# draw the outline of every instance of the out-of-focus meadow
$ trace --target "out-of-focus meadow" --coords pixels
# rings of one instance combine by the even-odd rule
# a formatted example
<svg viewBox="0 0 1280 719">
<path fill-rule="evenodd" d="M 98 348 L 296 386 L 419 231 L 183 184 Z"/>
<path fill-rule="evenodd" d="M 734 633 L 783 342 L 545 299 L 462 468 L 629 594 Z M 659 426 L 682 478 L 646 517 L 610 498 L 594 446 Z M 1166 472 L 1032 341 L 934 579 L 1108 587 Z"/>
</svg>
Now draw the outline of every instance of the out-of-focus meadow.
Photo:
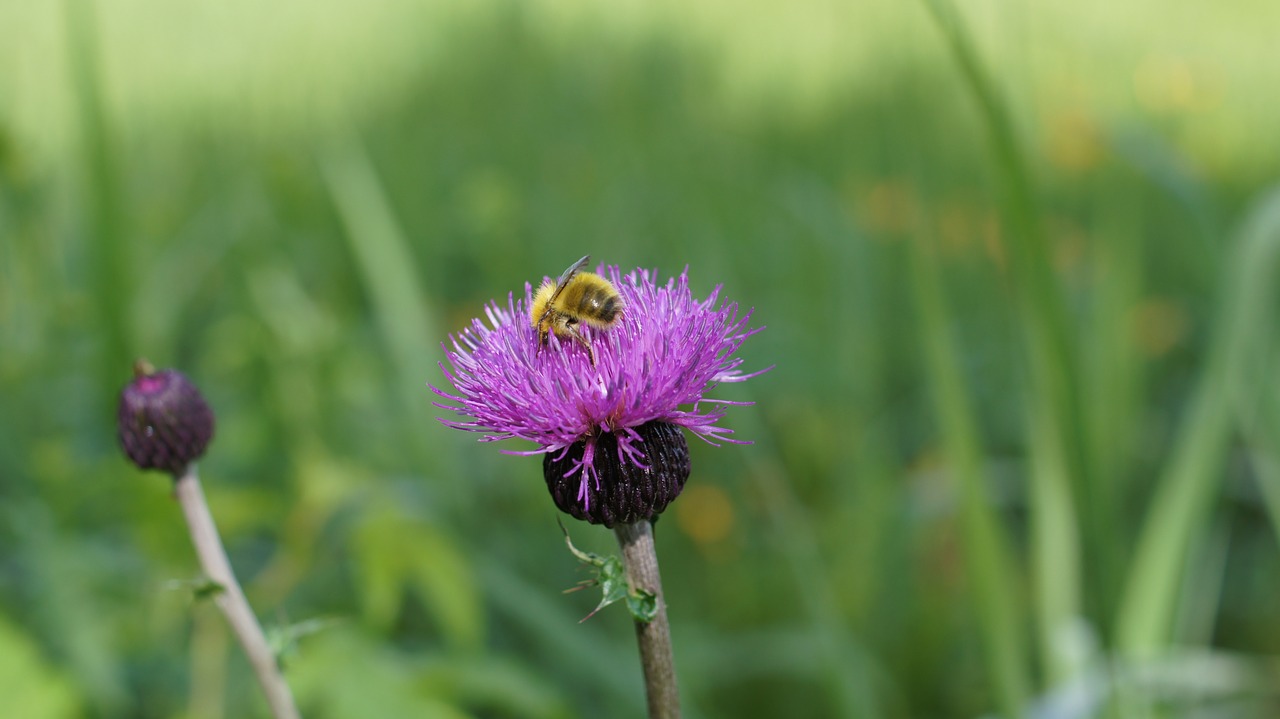
<svg viewBox="0 0 1280 719">
<path fill-rule="evenodd" d="M 439 424 L 427 383 L 442 383 L 440 342 L 498 299 L 590 252 L 596 262 L 688 273 L 697 293 L 723 288 L 768 328 L 743 346 L 744 369 L 777 368 L 713 396 L 755 402 L 725 420 L 751 447 L 693 445 L 693 477 L 656 529 L 688 717 L 1265 717 L 1280 713 L 1279 410 L 1275 324 L 1280 201 L 1264 194 L 1280 173 L 1274 3 L 1044 2 L 785 3 L 375 2 L 65 2 L 0 3 L 0 702 L 9 717 L 264 717 L 252 676 L 212 606 L 191 599 L 197 564 L 166 476 L 135 471 L 114 444 L 114 402 L 136 356 L 186 371 L 218 412 L 217 436 L 199 468 L 215 515 L 253 606 L 287 643 L 287 673 L 307 717 L 641 717 L 644 701 L 630 620 L 614 608 L 580 624 L 596 599 L 562 592 L 586 576 L 565 548 L 537 458 L 509 456 Z M 608 530 L 572 523 L 573 541 L 593 551 L 615 552 Z"/>
</svg>

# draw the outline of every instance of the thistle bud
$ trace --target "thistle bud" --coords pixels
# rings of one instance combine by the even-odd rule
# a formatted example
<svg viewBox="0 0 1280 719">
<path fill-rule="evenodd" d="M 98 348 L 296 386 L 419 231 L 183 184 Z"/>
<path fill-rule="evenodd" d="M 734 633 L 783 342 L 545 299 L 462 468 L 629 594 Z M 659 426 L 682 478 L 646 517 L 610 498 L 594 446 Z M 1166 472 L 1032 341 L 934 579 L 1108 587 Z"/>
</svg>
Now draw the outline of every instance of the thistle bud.
<svg viewBox="0 0 1280 719">
<path fill-rule="evenodd" d="M 183 374 L 173 369 L 157 370 L 144 360 L 140 360 L 134 365 L 135 379 L 122 390 L 118 412 L 118 436 L 124 452 L 135 465 L 142 469 L 161 469 L 178 476 L 188 465 L 202 455 L 214 433 L 214 415 L 195 385 Z"/>
<path fill-rule="evenodd" d="M 641 441 L 632 443 L 632 448 L 642 454 L 644 467 L 621 451 L 615 433 L 604 433 L 594 438 L 594 466 L 596 476 L 583 481 L 579 475 L 567 476 L 581 462 L 587 447 L 587 439 L 572 445 L 564 455 L 549 453 L 544 456 L 544 476 L 553 499 L 558 508 L 576 518 L 611 528 L 617 525 L 655 519 L 680 493 L 690 473 L 690 458 L 687 443 L 679 427 L 670 423 L 653 421 L 636 428 Z"/>
</svg>

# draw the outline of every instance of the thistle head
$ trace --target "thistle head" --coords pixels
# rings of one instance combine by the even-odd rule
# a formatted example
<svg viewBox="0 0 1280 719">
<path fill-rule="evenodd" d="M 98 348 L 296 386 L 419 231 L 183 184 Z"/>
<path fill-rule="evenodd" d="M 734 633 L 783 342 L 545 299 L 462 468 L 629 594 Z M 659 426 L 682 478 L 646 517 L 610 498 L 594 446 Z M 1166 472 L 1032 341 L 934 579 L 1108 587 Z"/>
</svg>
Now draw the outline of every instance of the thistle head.
<svg viewBox="0 0 1280 719">
<path fill-rule="evenodd" d="M 584 341 L 563 340 L 552 331 L 544 340 L 528 318 L 535 299 L 529 283 L 519 297 L 512 293 L 504 304 L 492 303 L 444 349 L 449 366 L 440 365 L 451 389 L 431 388 L 443 399 L 436 406 L 455 412 L 459 418 L 442 420 L 448 427 L 482 433 L 481 442 L 513 438 L 534 442 L 535 449 L 508 451 L 513 454 L 543 454 L 544 477 L 557 507 L 573 516 L 606 526 L 656 518 L 680 492 L 691 470 L 683 429 L 711 444 L 742 442 L 720 423 L 728 406 L 746 404 L 707 397 L 721 383 L 744 381 L 769 369 L 744 375 L 737 352 L 744 340 L 764 328 L 749 328 L 750 311 L 740 315 L 736 303 L 721 302 L 719 286 L 704 299 L 694 299 L 685 272 L 659 285 L 655 272 L 638 269 L 624 275 L 613 265 L 599 270 L 617 290 L 626 312 L 609 327 L 577 326 Z"/>
<path fill-rule="evenodd" d="M 160 469 L 179 476 L 191 462 L 203 455 L 214 432 L 214 415 L 198 389 L 184 374 L 172 369 L 157 370 L 143 359 L 134 365 L 135 378 L 122 390 L 118 410 L 117 436 L 126 455 L 140 469 Z"/>
</svg>

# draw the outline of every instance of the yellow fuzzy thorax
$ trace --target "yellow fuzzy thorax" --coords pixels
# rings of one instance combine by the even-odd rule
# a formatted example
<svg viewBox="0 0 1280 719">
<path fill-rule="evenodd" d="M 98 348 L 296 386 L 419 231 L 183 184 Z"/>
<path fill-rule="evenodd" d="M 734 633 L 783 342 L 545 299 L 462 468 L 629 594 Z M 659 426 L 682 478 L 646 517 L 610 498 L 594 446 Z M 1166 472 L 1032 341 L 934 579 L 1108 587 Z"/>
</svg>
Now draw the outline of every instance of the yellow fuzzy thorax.
<svg viewBox="0 0 1280 719">
<path fill-rule="evenodd" d="M 618 310 L 606 313 L 600 300 L 617 302 L 620 309 L 620 299 L 616 287 L 608 280 L 594 273 L 580 272 L 575 274 L 561 287 L 550 281 L 544 282 L 534 295 L 530 315 L 531 324 L 543 335 L 551 331 L 562 337 L 572 336 L 570 327 L 578 322 L 602 329 L 613 326 L 618 321 Z"/>
</svg>

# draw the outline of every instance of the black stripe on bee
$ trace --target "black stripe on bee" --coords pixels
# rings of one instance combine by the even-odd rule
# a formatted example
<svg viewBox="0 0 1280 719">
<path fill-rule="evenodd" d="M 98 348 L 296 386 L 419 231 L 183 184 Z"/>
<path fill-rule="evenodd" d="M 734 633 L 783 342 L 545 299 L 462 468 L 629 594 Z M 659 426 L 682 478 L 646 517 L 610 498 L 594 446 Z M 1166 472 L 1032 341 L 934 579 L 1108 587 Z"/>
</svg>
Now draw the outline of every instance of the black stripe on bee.
<svg viewBox="0 0 1280 719">
<path fill-rule="evenodd" d="M 576 309 L 578 313 L 609 324 L 615 320 L 621 308 L 616 296 L 604 289 L 592 287 L 583 292 Z"/>
</svg>

